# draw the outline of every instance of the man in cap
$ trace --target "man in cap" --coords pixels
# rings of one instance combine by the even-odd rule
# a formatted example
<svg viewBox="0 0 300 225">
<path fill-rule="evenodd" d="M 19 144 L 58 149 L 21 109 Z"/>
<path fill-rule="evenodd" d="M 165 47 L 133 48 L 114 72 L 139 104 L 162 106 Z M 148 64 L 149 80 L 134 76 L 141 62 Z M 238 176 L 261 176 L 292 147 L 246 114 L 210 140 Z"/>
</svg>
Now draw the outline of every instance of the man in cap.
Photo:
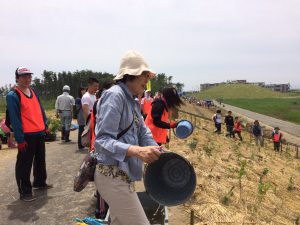
<svg viewBox="0 0 300 225">
<path fill-rule="evenodd" d="M 6 98 L 8 111 L 15 137 L 18 144 L 18 152 L 15 171 L 16 171 L 16 179 L 21 200 L 26 201 L 32 201 L 36 199 L 32 194 L 32 187 L 36 189 L 46 189 L 54 187 L 46 183 L 47 178 L 45 156 L 45 145 L 44 140 L 45 132 L 48 132 L 47 127 L 47 121 L 45 113 L 38 98 L 35 93 L 30 87 L 33 73 L 26 67 L 19 67 L 16 69 L 15 76 L 17 85 L 16 85 L 15 89 L 9 92 Z M 33 176 L 34 178 L 32 185 L 30 181 L 30 176 L 32 165 L 33 162 Z"/>
<path fill-rule="evenodd" d="M 69 94 L 70 90 L 70 87 L 66 84 L 63 88 L 63 93 L 57 97 L 56 104 L 55 102 L 56 115 L 60 117 L 62 127 L 61 136 L 61 140 L 65 140 L 63 141 L 68 142 L 72 141 L 69 138 L 72 119 L 73 107 L 75 105 L 75 101 L 73 97 Z"/>
</svg>

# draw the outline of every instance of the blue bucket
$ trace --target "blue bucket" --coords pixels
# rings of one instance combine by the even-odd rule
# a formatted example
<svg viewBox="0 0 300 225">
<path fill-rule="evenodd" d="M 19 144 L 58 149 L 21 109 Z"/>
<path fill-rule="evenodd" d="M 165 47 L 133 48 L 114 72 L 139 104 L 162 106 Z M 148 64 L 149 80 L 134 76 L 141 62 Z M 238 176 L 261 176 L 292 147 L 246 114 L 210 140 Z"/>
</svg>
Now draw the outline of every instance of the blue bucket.
<svg viewBox="0 0 300 225">
<path fill-rule="evenodd" d="M 180 121 L 179 121 L 177 126 L 174 132 L 176 137 L 181 138 L 179 139 L 184 139 L 188 137 L 193 133 L 193 128 L 194 130 L 192 123 L 190 121 L 186 120 L 182 120 Z"/>
</svg>

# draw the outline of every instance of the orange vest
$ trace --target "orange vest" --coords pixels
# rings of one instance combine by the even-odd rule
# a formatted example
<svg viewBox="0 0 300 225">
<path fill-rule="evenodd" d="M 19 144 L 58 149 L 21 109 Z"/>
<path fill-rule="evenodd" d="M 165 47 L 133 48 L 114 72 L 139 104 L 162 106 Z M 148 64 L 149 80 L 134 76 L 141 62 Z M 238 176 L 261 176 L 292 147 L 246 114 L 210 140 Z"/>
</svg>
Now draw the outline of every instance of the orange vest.
<svg viewBox="0 0 300 225">
<path fill-rule="evenodd" d="M 153 98 L 146 99 L 148 98 L 144 97 L 144 99 L 143 110 L 144 114 L 148 114 L 151 113 L 151 107 L 152 109 L 151 105 L 153 101 Z"/>
<path fill-rule="evenodd" d="M 32 89 L 30 89 L 31 94 L 32 92 L 32 97 L 28 98 L 22 91 L 17 88 L 14 89 L 19 93 L 20 99 L 20 107 L 21 119 L 23 131 L 25 133 L 40 132 L 45 130 L 45 125 L 44 121 L 40 104 L 37 97 Z"/>
<path fill-rule="evenodd" d="M 279 142 L 280 140 L 281 134 L 279 133 L 274 133 L 273 138 L 274 143 L 275 142 Z"/>
<path fill-rule="evenodd" d="M 242 130 L 242 126 L 238 123 L 240 122 L 235 122 L 234 125 L 235 130 L 238 132 L 240 132 Z"/>
<path fill-rule="evenodd" d="M 154 140 L 158 143 L 166 143 L 167 141 L 167 134 L 168 130 L 166 129 L 156 127 L 153 123 L 153 119 L 151 113 L 152 106 L 151 104 L 150 110 L 146 118 L 145 123 L 148 126 L 152 133 Z M 164 110 L 161 119 L 164 122 L 168 123 L 168 112 L 165 108 Z"/>
<path fill-rule="evenodd" d="M 91 113 L 90 121 L 91 137 L 90 151 L 92 151 L 96 148 L 94 148 L 95 136 L 95 116 L 93 110 Z"/>
</svg>

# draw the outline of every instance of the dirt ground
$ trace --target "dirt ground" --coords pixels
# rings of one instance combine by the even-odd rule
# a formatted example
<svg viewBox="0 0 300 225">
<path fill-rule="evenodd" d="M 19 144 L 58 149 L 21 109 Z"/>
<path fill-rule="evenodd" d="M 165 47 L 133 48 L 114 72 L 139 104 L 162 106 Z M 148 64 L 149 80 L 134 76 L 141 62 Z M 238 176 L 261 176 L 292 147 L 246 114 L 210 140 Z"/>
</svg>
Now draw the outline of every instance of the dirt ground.
<svg viewBox="0 0 300 225">
<path fill-rule="evenodd" d="M 60 141 L 51 142 L 46 144 L 46 155 L 48 179 L 47 182 L 53 184 L 54 188 L 47 190 L 33 191 L 37 198 L 35 202 L 24 202 L 20 200 L 15 179 L 15 173 L 14 169 L 15 165 L 17 149 L 7 149 L 7 145 L 3 145 L 3 150 L 0 150 L 0 225 L 20 225 L 24 224 L 29 225 L 35 225 L 76 224 L 74 221 L 75 218 L 82 218 L 93 215 L 95 208 L 95 199 L 93 195 L 95 188 L 93 183 L 90 183 L 82 192 L 78 193 L 73 191 L 73 179 L 85 154 L 78 151 L 76 140 L 77 131 L 72 131 L 71 136 L 72 142 L 67 144 Z M 169 208 L 169 218 L 170 224 L 189 224 L 189 212 L 181 206 Z M 137 184 L 137 191 L 141 191 L 144 189 L 142 181 Z"/>
</svg>

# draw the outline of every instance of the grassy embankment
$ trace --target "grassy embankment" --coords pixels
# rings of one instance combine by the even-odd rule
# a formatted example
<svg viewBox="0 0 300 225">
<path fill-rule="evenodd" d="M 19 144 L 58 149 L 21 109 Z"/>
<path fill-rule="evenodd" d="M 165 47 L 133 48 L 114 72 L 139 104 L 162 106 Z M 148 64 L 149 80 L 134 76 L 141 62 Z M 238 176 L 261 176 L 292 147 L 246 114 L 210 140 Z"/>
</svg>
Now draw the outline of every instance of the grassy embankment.
<svg viewBox="0 0 300 225">
<path fill-rule="evenodd" d="M 272 91 L 268 89 L 252 85 L 246 84 L 231 84 L 229 85 L 221 85 L 202 92 L 193 94 L 193 96 L 199 99 L 211 98 L 212 99 L 220 99 L 222 102 L 245 109 L 253 111 L 259 113 L 295 123 L 300 124 L 300 93 L 281 93 Z"/>
</svg>

